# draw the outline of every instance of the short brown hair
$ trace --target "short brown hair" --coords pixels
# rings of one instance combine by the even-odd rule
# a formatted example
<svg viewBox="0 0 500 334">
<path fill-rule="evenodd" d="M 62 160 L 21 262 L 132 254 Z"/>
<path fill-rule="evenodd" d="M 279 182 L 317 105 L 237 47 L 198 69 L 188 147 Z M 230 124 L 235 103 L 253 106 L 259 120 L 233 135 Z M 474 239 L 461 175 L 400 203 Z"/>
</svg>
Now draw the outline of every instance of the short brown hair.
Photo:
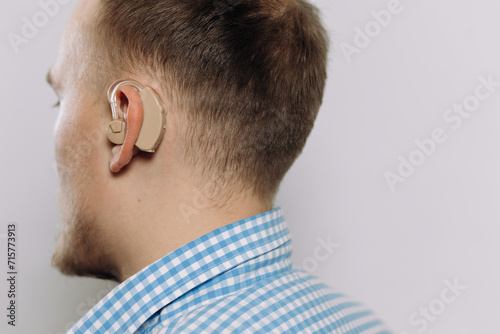
<svg viewBox="0 0 500 334">
<path fill-rule="evenodd" d="M 169 86 L 168 95 L 176 95 L 185 112 L 188 126 L 184 133 L 183 144 L 185 163 L 199 171 L 201 182 L 215 181 L 221 186 L 238 185 L 266 203 L 272 203 L 283 177 L 301 152 L 312 129 L 322 101 L 327 72 L 328 37 L 319 17 L 317 8 L 303 0 L 101 0 L 95 31 L 111 60 L 119 58 L 123 73 L 146 71 Z"/>
</svg>

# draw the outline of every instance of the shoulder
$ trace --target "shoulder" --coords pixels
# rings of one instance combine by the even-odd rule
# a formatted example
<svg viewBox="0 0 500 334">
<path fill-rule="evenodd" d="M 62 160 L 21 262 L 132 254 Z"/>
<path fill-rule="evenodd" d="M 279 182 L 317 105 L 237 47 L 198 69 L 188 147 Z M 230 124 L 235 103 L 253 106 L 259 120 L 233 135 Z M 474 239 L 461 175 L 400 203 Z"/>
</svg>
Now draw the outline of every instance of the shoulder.
<svg viewBox="0 0 500 334">
<path fill-rule="evenodd" d="M 261 280 L 256 284 L 235 293 L 223 296 L 183 314 L 174 321 L 170 320 L 158 333 L 314 333 L 382 333 L 386 334 L 391 332 L 383 330 L 384 326 L 371 311 L 365 308 L 363 304 L 351 300 L 348 296 L 336 291 L 322 282 L 317 278 L 297 269 L 289 271 Z"/>
</svg>

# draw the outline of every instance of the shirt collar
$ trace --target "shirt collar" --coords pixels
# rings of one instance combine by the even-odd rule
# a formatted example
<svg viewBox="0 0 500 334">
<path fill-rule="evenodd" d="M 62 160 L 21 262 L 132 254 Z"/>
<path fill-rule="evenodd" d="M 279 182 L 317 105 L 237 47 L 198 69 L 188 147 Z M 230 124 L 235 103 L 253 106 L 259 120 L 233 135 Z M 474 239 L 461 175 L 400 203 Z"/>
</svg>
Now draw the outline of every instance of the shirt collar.
<svg viewBox="0 0 500 334">
<path fill-rule="evenodd" d="M 133 332 L 156 312 L 194 288 L 216 276 L 221 274 L 240 264 L 279 247 L 290 241 L 291 237 L 284 216 L 283 208 L 279 207 L 270 211 L 256 215 L 222 227 L 186 244 L 145 268 L 116 287 L 71 328 L 67 333 L 126 332 Z"/>
</svg>

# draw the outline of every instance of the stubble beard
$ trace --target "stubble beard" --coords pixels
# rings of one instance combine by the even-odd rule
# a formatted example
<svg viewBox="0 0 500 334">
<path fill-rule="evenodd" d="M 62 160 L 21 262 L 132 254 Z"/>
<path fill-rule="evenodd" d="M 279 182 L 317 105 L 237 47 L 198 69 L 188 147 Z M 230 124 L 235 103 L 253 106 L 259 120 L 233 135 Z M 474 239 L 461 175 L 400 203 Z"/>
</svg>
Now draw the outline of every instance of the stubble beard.
<svg viewBox="0 0 500 334">
<path fill-rule="evenodd" d="M 109 280 L 118 281 L 117 272 L 114 266 L 113 266 L 105 238 L 98 230 L 98 221 L 87 205 L 88 200 L 76 200 L 70 196 L 60 188 L 58 193 L 62 222 L 62 227 L 56 238 L 56 245 L 52 257 L 52 265 L 65 275 L 69 276 L 92 277 Z"/>
</svg>

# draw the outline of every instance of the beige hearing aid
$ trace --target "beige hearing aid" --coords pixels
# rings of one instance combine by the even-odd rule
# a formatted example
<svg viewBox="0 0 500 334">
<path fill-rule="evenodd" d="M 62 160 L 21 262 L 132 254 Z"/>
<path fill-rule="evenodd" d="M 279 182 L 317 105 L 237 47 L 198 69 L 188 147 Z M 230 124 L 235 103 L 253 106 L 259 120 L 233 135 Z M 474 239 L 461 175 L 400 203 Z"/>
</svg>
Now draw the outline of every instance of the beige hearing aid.
<svg viewBox="0 0 500 334">
<path fill-rule="evenodd" d="M 154 153 L 162 139 L 166 129 L 166 110 L 158 94 L 150 87 L 144 87 L 138 82 L 131 80 L 119 80 L 109 87 L 108 94 L 108 100 L 111 106 L 113 119 L 108 125 L 106 130 L 107 138 L 113 143 L 119 145 L 124 143 L 126 131 L 126 126 L 125 121 L 119 118 L 118 113 L 117 92 L 120 86 L 126 85 L 134 88 L 139 94 L 142 100 L 144 117 L 138 138 L 135 144 L 141 151 Z"/>
</svg>

